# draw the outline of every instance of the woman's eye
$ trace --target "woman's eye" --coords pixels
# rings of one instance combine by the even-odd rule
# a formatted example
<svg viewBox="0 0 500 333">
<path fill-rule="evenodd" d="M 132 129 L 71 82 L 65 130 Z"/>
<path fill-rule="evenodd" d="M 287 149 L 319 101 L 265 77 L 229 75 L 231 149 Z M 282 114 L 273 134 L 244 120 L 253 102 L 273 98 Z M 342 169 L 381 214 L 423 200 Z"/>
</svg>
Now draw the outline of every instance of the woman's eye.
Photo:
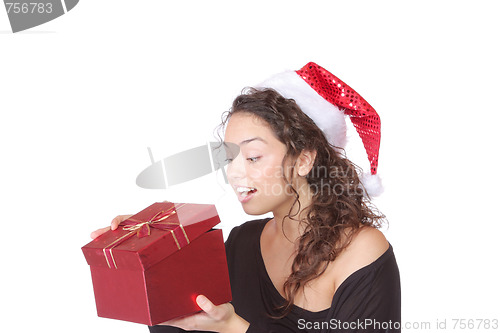
<svg viewBox="0 0 500 333">
<path fill-rule="evenodd" d="M 251 157 L 246 159 L 251 162 L 253 162 L 251 163 L 257 162 L 260 157 Z"/>
<path fill-rule="evenodd" d="M 226 157 L 225 162 L 230 163 L 234 160 L 231 158 L 227 158 Z"/>
</svg>

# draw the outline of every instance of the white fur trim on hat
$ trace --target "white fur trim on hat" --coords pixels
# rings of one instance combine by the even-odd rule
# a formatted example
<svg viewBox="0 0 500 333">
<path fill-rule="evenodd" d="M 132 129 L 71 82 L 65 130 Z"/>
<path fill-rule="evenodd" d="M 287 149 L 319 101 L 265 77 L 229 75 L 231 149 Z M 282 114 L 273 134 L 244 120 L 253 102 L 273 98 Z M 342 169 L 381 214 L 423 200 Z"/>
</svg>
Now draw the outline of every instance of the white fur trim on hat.
<svg viewBox="0 0 500 333">
<path fill-rule="evenodd" d="M 323 98 L 306 82 L 294 71 L 287 71 L 273 76 L 256 86 L 256 88 L 273 88 L 285 98 L 294 99 L 304 113 L 307 114 L 324 133 L 329 143 L 338 147 L 345 148 L 347 139 L 346 132 L 347 131 L 344 113 L 337 107 Z"/>
</svg>

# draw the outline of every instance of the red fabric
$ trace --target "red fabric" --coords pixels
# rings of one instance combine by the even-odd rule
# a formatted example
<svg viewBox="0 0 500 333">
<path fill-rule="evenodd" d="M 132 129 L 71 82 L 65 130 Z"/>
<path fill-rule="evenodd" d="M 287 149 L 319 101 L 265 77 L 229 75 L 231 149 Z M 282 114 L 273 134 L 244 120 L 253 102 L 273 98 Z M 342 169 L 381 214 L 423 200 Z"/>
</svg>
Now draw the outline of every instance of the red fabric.
<svg viewBox="0 0 500 333">
<path fill-rule="evenodd" d="M 295 72 L 303 79 L 321 96 L 329 102 L 339 107 L 345 114 L 349 116 L 353 124 L 361 138 L 369 159 L 371 170 L 371 174 L 377 174 L 378 161 L 381 133 L 381 124 L 379 115 L 368 102 L 349 86 L 334 75 L 315 63 L 311 62 Z"/>
</svg>

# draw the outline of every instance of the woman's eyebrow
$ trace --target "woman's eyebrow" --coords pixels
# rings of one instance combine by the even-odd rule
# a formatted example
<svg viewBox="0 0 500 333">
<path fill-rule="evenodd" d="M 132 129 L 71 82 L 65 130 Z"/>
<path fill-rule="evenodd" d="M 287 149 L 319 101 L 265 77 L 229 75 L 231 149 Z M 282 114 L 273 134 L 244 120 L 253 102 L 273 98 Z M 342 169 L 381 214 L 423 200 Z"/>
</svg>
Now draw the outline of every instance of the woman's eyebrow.
<svg viewBox="0 0 500 333">
<path fill-rule="evenodd" d="M 240 142 L 240 145 L 245 144 L 247 144 L 253 141 L 260 141 L 266 144 L 267 144 L 267 141 L 263 139 L 260 137 L 252 137 L 254 138 L 247 139 Z"/>
</svg>

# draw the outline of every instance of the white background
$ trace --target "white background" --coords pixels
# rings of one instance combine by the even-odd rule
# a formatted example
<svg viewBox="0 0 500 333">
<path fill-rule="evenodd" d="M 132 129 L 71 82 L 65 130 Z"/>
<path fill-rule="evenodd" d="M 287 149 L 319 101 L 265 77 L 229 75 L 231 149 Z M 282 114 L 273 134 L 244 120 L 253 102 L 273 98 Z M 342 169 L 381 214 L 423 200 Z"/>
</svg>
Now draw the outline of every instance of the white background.
<svg viewBox="0 0 500 333">
<path fill-rule="evenodd" d="M 137 174 L 150 164 L 147 146 L 157 159 L 213 141 L 212 131 L 239 91 L 285 69 L 298 69 L 310 61 L 315 61 L 351 85 L 376 108 L 382 118 L 383 130 L 379 172 L 387 190 L 375 202 L 391 223 L 384 231 L 395 251 L 401 273 L 403 322 L 432 322 L 447 320 L 448 331 L 452 331 L 452 318 L 500 318 L 498 255 L 498 151 L 500 51 L 497 44 L 500 25 L 496 1 L 304 1 L 169 1 L 82 0 L 73 10 L 58 19 L 25 32 L 12 35 L 6 13 L 0 9 L 0 119 L 1 262 L 0 331 L 103 332 L 147 332 L 146 326 L 96 317 L 90 273 L 80 248 L 89 241 L 90 231 L 108 224 L 116 214 L 134 213 L 158 200 L 216 203 L 226 236 L 231 227 L 248 220 L 230 190 L 216 173 L 166 190 L 145 190 L 134 185 Z M 347 156 L 367 170 L 368 164 L 354 135 Z"/>
</svg>

